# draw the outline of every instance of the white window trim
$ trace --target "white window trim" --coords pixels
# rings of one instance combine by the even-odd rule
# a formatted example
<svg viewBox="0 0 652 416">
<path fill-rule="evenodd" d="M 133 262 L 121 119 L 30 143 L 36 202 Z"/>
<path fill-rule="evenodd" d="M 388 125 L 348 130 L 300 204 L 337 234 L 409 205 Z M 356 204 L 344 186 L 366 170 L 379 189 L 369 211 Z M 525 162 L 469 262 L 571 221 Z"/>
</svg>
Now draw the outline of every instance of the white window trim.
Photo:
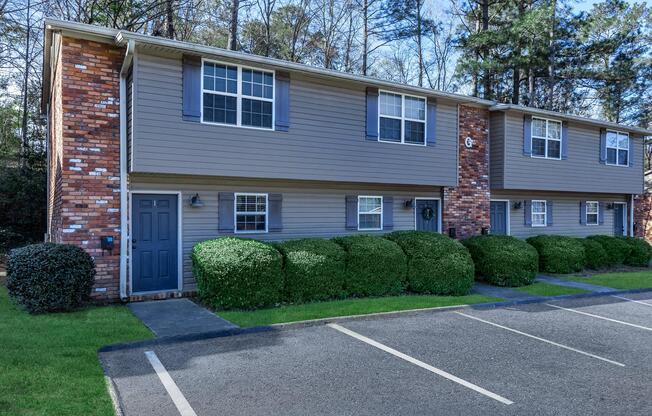
<svg viewBox="0 0 652 416">
<path fill-rule="evenodd" d="M 234 234 L 261 234 L 268 233 L 269 211 L 269 198 L 267 193 L 239 193 L 234 193 Z M 258 211 L 256 212 L 239 212 L 237 209 L 237 204 L 238 196 L 265 196 L 265 231 L 257 230 L 250 230 L 238 231 L 237 226 L 237 220 L 238 214 L 243 215 L 262 215 L 263 213 Z"/>
<path fill-rule="evenodd" d="M 200 116 L 200 122 L 204 124 L 243 128 L 256 130 L 271 131 L 275 131 L 276 83 L 275 70 L 258 68 L 239 64 L 202 58 L 201 65 L 201 73 Z M 236 124 L 220 123 L 216 122 L 204 121 L 203 104 L 203 99 L 204 93 L 209 93 L 217 95 L 223 95 L 236 97 Z M 231 66 L 237 68 L 237 93 L 220 92 L 211 90 L 204 90 L 204 63 L 206 62 L 221 65 Z M 248 98 L 256 100 L 272 102 L 272 121 L 271 128 L 242 125 L 242 98 Z M 247 69 L 264 72 L 271 73 L 273 82 L 272 86 L 273 90 L 272 98 L 257 97 L 242 94 L 242 69 Z"/>
<path fill-rule="evenodd" d="M 553 160 L 562 160 L 562 134 L 563 124 L 561 120 L 551 119 L 539 117 L 533 117 L 532 122 L 530 127 L 531 131 L 531 145 L 530 154 L 532 158 L 548 159 Z M 539 139 L 545 140 L 545 156 L 534 155 L 533 148 L 533 143 L 534 139 Z M 545 121 L 546 131 L 546 137 L 535 136 L 534 131 L 534 120 L 538 120 Z M 560 127 L 560 138 L 558 139 L 548 138 L 548 126 L 550 122 L 558 123 Z M 549 144 L 548 146 L 549 141 L 559 142 L 559 157 L 549 157 L 548 154 Z"/>
<path fill-rule="evenodd" d="M 427 104 L 428 106 L 427 98 L 422 96 L 407 94 L 386 90 L 378 90 L 378 107 L 377 111 L 378 115 L 377 125 L 378 137 L 379 142 L 423 147 L 427 146 L 427 127 L 428 111 Z M 380 117 L 393 119 L 401 121 L 401 142 L 396 142 L 382 139 L 380 129 Z M 383 93 L 401 96 L 401 117 L 385 115 L 380 114 L 380 94 Z M 405 142 L 405 121 L 410 121 L 422 123 L 424 124 L 424 141 L 422 144 Z M 405 98 L 408 97 L 424 100 L 424 120 L 405 117 Z"/>
<path fill-rule="evenodd" d="M 384 201 L 382 196 L 366 195 L 359 195 L 358 198 L 357 211 L 357 215 L 358 231 L 383 231 L 384 211 Z M 380 198 L 380 228 L 360 228 L 360 215 L 363 214 L 378 215 L 377 213 L 367 212 L 360 212 L 360 200 L 363 198 Z"/>
<path fill-rule="evenodd" d="M 600 205 L 598 201 L 585 201 L 585 224 L 588 226 L 592 226 L 599 225 L 600 220 L 599 219 L 600 209 Z M 591 222 L 589 222 L 588 218 L 589 212 L 588 208 L 589 204 L 595 204 L 596 208 L 596 212 L 590 214 L 596 214 L 596 221 L 595 223 Z"/>
<path fill-rule="evenodd" d="M 607 130 L 607 136 L 609 132 L 617 134 L 616 140 L 617 139 L 616 147 L 608 146 L 608 141 L 605 142 L 605 164 L 610 166 L 625 167 L 630 167 L 630 156 L 631 138 L 629 133 L 621 131 L 615 130 Z M 627 150 L 627 164 L 618 164 L 618 150 Z M 608 163 L 608 149 L 616 149 L 616 163 Z M 627 136 L 627 149 L 621 148 L 620 149 L 619 144 L 618 135 L 623 135 Z"/>
<path fill-rule="evenodd" d="M 534 227 L 547 227 L 547 201 L 545 200 L 532 200 L 531 203 L 531 226 Z M 535 203 L 540 203 L 541 202 L 544 204 L 544 208 L 543 213 L 539 212 L 535 213 L 533 209 Z M 544 223 L 542 224 L 535 224 L 534 221 L 534 216 L 535 214 L 539 215 L 543 214 L 544 218 Z"/>
</svg>

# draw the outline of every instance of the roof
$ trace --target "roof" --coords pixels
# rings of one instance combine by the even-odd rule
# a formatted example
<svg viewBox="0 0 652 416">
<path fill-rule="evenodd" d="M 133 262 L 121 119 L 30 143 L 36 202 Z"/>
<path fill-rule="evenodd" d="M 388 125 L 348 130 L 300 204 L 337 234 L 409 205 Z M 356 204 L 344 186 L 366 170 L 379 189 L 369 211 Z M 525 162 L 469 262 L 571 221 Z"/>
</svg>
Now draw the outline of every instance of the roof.
<svg viewBox="0 0 652 416">
<path fill-rule="evenodd" d="M 445 92 L 437 90 L 389 81 L 369 76 L 364 76 L 256 55 L 193 43 L 152 36 L 133 32 L 61 20 L 46 18 L 45 23 L 45 30 L 42 108 L 49 100 L 49 58 L 52 33 L 56 31 L 93 38 L 114 43 L 121 46 L 125 46 L 130 41 L 140 44 L 155 46 L 187 53 L 192 53 L 200 55 L 210 55 L 257 64 L 262 64 L 290 71 L 295 71 L 328 78 L 348 81 L 386 88 L 396 88 L 422 95 L 453 100 L 463 104 L 472 104 L 485 107 L 492 111 L 521 111 L 606 127 L 615 128 L 645 135 L 652 135 L 652 131 L 636 127 L 603 121 L 586 117 L 582 117 L 517 105 L 507 104 L 501 104 L 497 102 L 467 95 Z"/>
</svg>

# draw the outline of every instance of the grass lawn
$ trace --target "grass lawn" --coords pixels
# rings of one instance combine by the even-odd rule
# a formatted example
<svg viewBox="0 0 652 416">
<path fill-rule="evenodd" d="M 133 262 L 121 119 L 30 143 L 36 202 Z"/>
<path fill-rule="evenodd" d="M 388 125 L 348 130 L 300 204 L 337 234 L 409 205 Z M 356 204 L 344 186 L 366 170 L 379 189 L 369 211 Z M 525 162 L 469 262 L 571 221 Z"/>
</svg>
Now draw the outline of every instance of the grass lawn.
<svg viewBox="0 0 652 416">
<path fill-rule="evenodd" d="M 78 312 L 43 315 L 30 315 L 14 306 L 9 300 L 6 288 L 0 284 L 0 415 L 108 415 L 115 415 L 106 386 L 103 371 L 98 360 L 97 349 L 107 344 L 152 338 L 151 332 L 136 319 L 125 306 L 92 307 Z"/>
<path fill-rule="evenodd" d="M 540 282 L 538 282 L 532 284 L 532 285 L 514 288 L 511 288 L 516 291 L 526 293 L 531 295 L 548 297 L 546 296 L 555 296 L 576 294 L 583 293 L 587 293 L 588 291 L 581 289 L 568 287 Z"/>
<path fill-rule="evenodd" d="M 352 299 L 340 300 L 283 306 L 274 308 L 251 311 L 217 311 L 220 316 L 242 327 L 248 327 L 323 318 L 415 309 L 480 303 L 501 301 L 502 299 L 478 295 L 458 296 L 406 295 L 404 296 Z"/>
<path fill-rule="evenodd" d="M 588 277 L 572 276 L 563 278 L 579 282 L 587 283 L 619 289 L 652 288 L 652 271 L 643 271 L 641 272 L 621 272 L 598 274 Z"/>
</svg>

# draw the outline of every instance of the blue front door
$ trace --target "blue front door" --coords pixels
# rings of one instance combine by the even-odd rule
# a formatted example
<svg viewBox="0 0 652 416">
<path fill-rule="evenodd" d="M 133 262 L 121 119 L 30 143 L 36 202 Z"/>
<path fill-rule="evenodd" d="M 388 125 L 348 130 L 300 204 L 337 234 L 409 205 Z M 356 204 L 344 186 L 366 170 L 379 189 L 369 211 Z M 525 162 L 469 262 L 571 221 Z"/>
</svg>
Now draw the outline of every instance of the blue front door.
<svg viewBox="0 0 652 416">
<path fill-rule="evenodd" d="M 506 201 L 490 201 L 490 230 L 491 234 L 498 235 L 507 235 L 507 213 L 508 205 Z"/>
<path fill-rule="evenodd" d="M 417 199 L 415 204 L 416 226 L 416 230 L 422 231 L 439 232 L 439 201 L 432 199 Z"/>
<path fill-rule="evenodd" d="M 132 292 L 143 292 L 173 290 L 178 289 L 178 234 L 177 195 L 134 194 L 132 200 L 133 205 L 132 214 L 133 219 L 132 230 Z"/>
</svg>

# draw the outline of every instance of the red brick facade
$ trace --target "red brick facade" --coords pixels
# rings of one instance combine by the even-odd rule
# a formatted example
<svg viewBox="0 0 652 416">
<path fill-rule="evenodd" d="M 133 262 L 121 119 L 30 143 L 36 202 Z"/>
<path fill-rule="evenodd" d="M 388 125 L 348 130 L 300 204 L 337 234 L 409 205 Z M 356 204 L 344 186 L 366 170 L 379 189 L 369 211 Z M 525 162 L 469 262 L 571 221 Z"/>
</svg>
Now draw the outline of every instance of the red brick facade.
<svg viewBox="0 0 652 416">
<path fill-rule="evenodd" d="M 482 229 L 490 227 L 489 150 L 489 112 L 485 109 L 460 105 L 459 112 L 458 149 L 459 149 L 458 186 L 444 188 L 442 217 L 443 231 L 448 232 L 449 228 L 455 228 L 457 238 L 464 238 L 481 233 Z M 469 141 L 470 147 L 466 146 Z"/>
<path fill-rule="evenodd" d="M 114 300 L 119 298 L 120 176 L 119 155 L 119 73 L 123 56 L 123 51 L 110 45 L 84 40 L 63 37 L 59 45 L 60 53 L 53 74 L 52 84 L 53 92 L 50 104 L 50 159 L 49 232 L 51 241 L 74 244 L 86 249 L 95 260 L 97 273 L 93 297 L 99 300 Z M 115 246 L 112 252 L 103 252 L 100 246 L 100 236 L 114 236 Z"/>
<path fill-rule="evenodd" d="M 652 242 L 652 193 L 647 192 L 636 196 L 634 202 L 634 212 L 635 234 L 638 237 L 642 237 L 651 242 Z"/>
</svg>

